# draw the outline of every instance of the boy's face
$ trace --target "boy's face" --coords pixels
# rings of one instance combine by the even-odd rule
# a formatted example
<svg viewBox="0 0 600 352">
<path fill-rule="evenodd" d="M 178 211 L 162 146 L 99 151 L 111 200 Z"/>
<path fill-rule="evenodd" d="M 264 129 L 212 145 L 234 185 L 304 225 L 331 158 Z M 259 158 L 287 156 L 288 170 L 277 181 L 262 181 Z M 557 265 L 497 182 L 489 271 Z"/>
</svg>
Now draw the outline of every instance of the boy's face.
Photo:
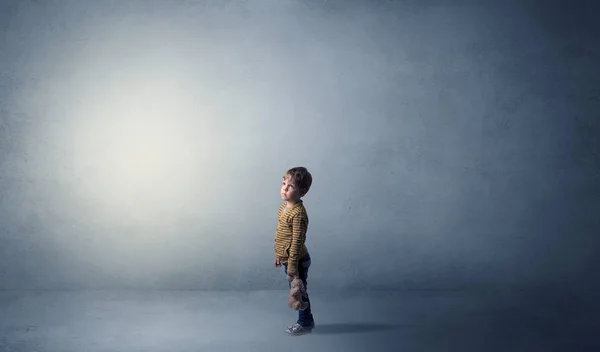
<svg viewBox="0 0 600 352">
<path fill-rule="evenodd" d="M 282 182 L 281 193 L 282 199 L 286 201 L 290 201 L 294 202 L 299 200 L 300 199 L 302 195 L 300 191 L 289 177 L 287 179 L 285 176 Z"/>
</svg>

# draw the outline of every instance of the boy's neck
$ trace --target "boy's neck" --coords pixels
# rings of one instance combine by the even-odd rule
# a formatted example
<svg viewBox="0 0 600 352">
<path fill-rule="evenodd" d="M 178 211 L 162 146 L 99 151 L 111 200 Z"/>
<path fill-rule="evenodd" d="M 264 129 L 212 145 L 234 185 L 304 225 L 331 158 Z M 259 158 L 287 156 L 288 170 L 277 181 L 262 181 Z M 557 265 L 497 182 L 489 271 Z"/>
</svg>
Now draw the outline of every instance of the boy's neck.
<svg viewBox="0 0 600 352">
<path fill-rule="evenodd" d="M 302 202 L 302 201 L 300 198 L 299 200 L 293 201 L 287 201 L 287 208 L 291 208 L 297 204 Z"/>
</svg>

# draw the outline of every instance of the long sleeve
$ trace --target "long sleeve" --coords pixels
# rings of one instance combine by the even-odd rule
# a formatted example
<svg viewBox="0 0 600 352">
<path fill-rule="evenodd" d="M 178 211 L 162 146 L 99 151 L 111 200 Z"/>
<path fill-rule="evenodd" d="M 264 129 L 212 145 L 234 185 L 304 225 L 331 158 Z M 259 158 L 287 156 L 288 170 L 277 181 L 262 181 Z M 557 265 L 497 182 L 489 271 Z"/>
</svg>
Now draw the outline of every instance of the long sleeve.
<svg viewBox="0 0 600 352">
<path fill-rule="evenodd" d="M 275 231 L 274 238 L 274 252 L 277 257 L 278 249 L 279 233 L 278 235 L 279 224 L 280 218 L 282 214 L 282 210 L 285 204 L 285 203 L 281 205 L 280 206 L 278 212 L 277 218 L 277 222 L 278 224 Z"/>
<path fill-rule="evenodd" d="M 306 239 L 306 235 L 308 224 L 308 220 L 305 214 L 300 213 L 293 217 L 292 226 L 292 242 L 290 247 L 288 265 L 288 272 L 297 272 L 297 268 L 299 260 L 299 256 Z"/>
</svg>

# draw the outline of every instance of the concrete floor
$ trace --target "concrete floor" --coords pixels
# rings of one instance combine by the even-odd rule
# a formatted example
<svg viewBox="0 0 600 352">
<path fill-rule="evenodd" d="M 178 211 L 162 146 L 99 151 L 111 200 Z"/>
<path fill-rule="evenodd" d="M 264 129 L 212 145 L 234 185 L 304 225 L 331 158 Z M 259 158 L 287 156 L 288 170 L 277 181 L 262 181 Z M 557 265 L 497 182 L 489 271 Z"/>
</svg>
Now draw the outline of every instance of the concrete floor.
<svg viewBox="0 0 600 352">
<path fill-rule="evenodd" d="M 317 326 L 311 335 L 295 337 L 284 334 L 285 326 L 294 322 L 296 313 L 286 306 L 286 291 L 221 292 L 185 291 L 0 291 L 0 351 L 9 352 L 164 351 L 389 351 L 574 351 L 600 351 L 600 326 L 597 321 L 598 305 L 594 296 L 587 297 L 536 291 L 506 291 L 502 292 L 445 291 L 356 292 L 343 298 L 339 293 L 313 291 L 311 297 Z"/>
</svg>

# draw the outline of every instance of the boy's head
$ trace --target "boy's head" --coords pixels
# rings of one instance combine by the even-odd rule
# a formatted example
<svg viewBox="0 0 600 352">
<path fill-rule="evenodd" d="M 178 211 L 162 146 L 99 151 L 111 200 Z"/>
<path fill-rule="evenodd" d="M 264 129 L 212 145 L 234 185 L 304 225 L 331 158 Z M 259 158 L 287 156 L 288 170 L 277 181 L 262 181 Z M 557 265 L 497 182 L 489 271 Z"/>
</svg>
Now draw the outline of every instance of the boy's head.
<svg viewBox="0 0 600 352">
<path fill-rule="evenodd" d="M 282 199 L 287 201 L 296 202 L 307 193 L 311 186 L 312 182 L 312 176 L 305 167 L 295 167 L 290 169 L 284 174 L 282 183 L 281 192 Z"/>
</svg>

